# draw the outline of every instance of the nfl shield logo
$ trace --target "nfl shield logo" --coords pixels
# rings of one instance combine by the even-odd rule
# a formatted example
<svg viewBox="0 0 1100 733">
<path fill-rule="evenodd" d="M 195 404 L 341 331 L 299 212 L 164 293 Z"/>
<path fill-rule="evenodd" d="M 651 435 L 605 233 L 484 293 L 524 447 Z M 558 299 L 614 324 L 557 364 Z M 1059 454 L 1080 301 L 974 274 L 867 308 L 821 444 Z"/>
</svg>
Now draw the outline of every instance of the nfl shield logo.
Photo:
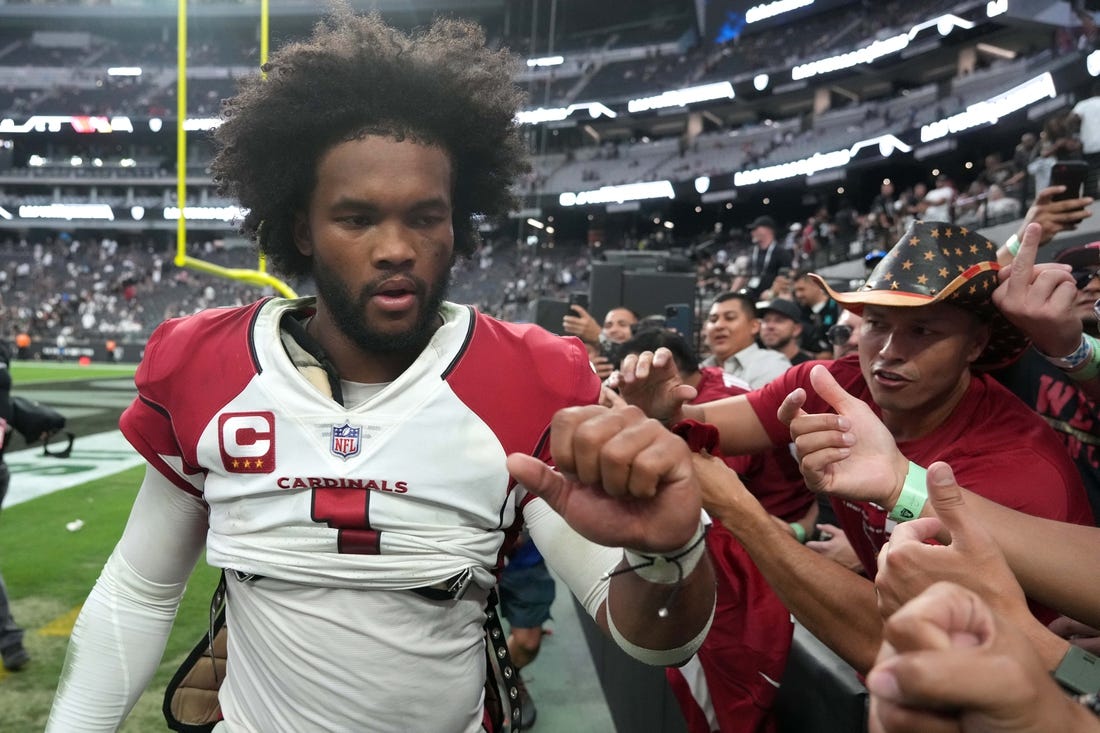
<svg viewBox="0 0 1100 733">
<path fill-rule="evenodd" d="M 351 426 L 346 423 L 342 426 L 333 426 L 330 449 L 332 453 L 346 460 L 346 459 L 356 455 L 360 452 L 360 446 L 361 428 L 357 426 Z"/>
</svg>

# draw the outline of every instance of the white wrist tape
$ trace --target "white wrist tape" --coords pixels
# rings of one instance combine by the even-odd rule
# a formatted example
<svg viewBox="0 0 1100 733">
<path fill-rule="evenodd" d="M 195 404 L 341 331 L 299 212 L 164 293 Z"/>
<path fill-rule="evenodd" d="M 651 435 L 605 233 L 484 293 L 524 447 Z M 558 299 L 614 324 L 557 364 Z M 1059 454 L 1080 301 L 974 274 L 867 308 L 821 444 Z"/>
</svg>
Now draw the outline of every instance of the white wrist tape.
<svg viewBox="0 0 1100 733">
<path fill-rule="evenodd" d="M 690 540 L 683 547 L 665 554 L 647 554 L 624 548 L 624 559 L 628 566 L 641 578 L 652 583 L 668 585 L 682 582 L 695 568 L 707 550 L 704 538 L 704 526 L 700 524 Z"/>
<path fill-rule="evenodd" d="M 653 650 L 636 645 L 625 638 L 617 628 L 609 610 L 606 617 L 609 630 L 613 639 L 622 650 L 639 661 L 652 666 L 677 666 L 687 661 L 699 650 L 709 631 L 714 618 L 715 609 L 713 605 L 707 622 L 699 633 L 685 644 L 672 649 Z"/>
</svg>

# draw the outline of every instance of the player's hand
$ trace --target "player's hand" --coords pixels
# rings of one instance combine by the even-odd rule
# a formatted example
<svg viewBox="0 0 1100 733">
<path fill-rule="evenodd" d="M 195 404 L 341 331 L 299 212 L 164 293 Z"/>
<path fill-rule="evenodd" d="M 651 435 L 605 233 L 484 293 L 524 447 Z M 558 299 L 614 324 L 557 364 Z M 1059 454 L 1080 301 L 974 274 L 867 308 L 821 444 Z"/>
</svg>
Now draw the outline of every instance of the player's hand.
<svg viewBox="0 0 1100 733">
<path fill-rule="evenodd" d="M 629 354 L 623 358 L 617 376 L 612 375 L 613 385 L 628 403 L 639 407 L 649 416 L 668 423 L 674 423 L 681 419 L 683 405 L 698 395 L 694 388 L 683 383 L 671 351 L 662 346 L 655 352 L 646 351 L 639 354 Z"/>
<path fill-rule="evenodd" d="M 1085 219 L 1093 215 L 1085 208 L 1093 203 L 1092 197 L 1073 198 L 1062 201 L 1054 201 L 1053 196 L 1065 192 L 1065 186 L 1058 185 L 1048 187 L 1039 192 L 1025 216 L 1024 221 L 1016 234 L 1021 242 L 1027 228 L 1032 222 L 1042 227 L 1037 246 L 1043 246 L 1052 240 L 1054 236 L 1061 232 L 1074 230 Z"/>
<path fill-rule="evenodd" d="M 872 733 L 1036 733 L 1047 731 L 1098 731 L 1100 725 L 1058 688 L 1025 636 L 1010 623 L 996 615 L 976 593 L 951 583 L 937 583 L 895 613 L 884 625 L 884 641 L 875 665 L 866 678 L 871 697 L 869 729 Z"/>
<path fill-rule="evenodd" d="M 699 488 L 691 464 L 691 454 L 685 442 L 634 407 L 604 408 L 597 405 L 563 409 L 556 413 L 551 423 L 550 448 L 557 472 L 534 457 L 514 453 L 507 458 L 507 468 L 514 478 L 547 503 L 580 534 L 598 544 L 655 553 L 677 550 L 692 538 L 700 522 Z"/>
<path fill-rule="evenodd" d="M 815 365 L 810 374 L 811 384 L 817 394 L 836 410 L 836 414 L 829 413 L 809 414 L 802 409 L 807 394 L 800 388 L 792 391 L 777 411 L 778 418 L 790 427 L 806 485 L 812 490 L 855 500 L 867 500 L 892 508 L 900 491 L 908 470 L 908 462 L 898 449 L 891 433 L 865 402 L 847 393 L 836 381 L 824 365 Z"/>
<path fill-rule="evenodd" d="M 1010 266 L 1002 268 L 999 273 L 1001 283 L 992 294 L 993 302 L 1009 321 L 1026 334 L 1043 353 L 1058 356 L 1072 353 L 1081 343 L 1082 323 L 1072 312 L 1078 292 L 1069 266 L 1055 263 L 1035 265 L 1041 232 L 1038 223 L 1025 228 L 1020 248 Z"/>
<path fill-rule="evenodd" d="M 1026 625 L 1038 624 L 1029 611 L 1025 597 L 999 546 L 978 519 L 969 511 L 950 466 L 937 461 L 929 467 L 926 481 L 929 500 L 937 517 L 924 517 L 898 525 L 878 556 L 878 573 L 875 580 L 880 611 L 885 619 L 937 581 L 953 582 L 979 593 L 1002 618 Z M 938 538 L 950 544 L 926 544 L 926 540 Z"/>
<path fill-rule="evenodd" d="M 600 325 L 581 305 L 571 304 L 570 308 L 574 315 L 564 315 L 563 320 L 563 329 L 566 334 L 578 336 L 584 342 L 598 344 L 601 331 Z"/>
</svg>

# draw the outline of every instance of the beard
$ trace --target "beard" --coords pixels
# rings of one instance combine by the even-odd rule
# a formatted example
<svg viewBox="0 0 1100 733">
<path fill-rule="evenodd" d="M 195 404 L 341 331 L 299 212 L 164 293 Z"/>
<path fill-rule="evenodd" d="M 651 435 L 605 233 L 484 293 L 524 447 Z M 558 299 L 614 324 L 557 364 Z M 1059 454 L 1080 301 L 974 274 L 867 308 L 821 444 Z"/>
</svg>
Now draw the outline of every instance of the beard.
<svg viewBox="0 0 1100 733">
<path fill-rule="evenodd" d="M 410 274 L 404 274 L 415 283 L 417 300 L 419 304 L 415 322 L 410 329 L 398 332 L 383 331 L 370 323 L 366 316 L 370 298 L 376 294 L 378 286 L 394 274 L 388 273 L 363 286 L 356 297 L 337 273 L 315 258 L 312 273 L 319 297 L 326 305 L 338 329 L 348 340 L 366 353 L 381 353 L 418 352 L 425 348 L 435 331 L 435 320 L 449 288 L 451 277 L 451 267 L 447 267 L 436 281 L 429 283 Z"/>
<path fill-rule="evenodd" d="M 761 339 L 761 341 L 767 349 L 776 350 L 780 350 L 787 347 L 793 339 L 793 337 L 786 337 L 774 340 L 772 343 L 768 343 L 771 339 L 767 340 Z"/>
</svg>

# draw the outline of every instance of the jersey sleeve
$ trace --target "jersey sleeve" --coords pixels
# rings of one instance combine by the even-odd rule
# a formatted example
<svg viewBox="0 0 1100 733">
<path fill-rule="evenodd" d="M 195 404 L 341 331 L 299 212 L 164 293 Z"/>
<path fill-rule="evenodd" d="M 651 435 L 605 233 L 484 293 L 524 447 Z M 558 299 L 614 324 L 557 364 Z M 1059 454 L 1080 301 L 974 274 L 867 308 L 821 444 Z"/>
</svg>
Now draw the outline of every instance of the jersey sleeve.
<svg viewBox="0 0 1100 733">
<path fill-rule="evenodd" d="M 135 374 L 138 395 L 120 417 L 120 429 L 126 438 L 142 456 L 151 467 L 182 490 L 201 497 L 204 475 L 201 469 L 188 463 L 184 458 L 185 453 L 173 428 L 168 391 L 164 387 L 163 374 L 166 370 L 162 345 L 172 332 L 172 321 L 160 326 L 153 334 L 147 344 L 144 357 Z"/>
<path fill-rule="evenodd" d="M 120 425 L 123 434 L 152 467 L 181 489 L 197 496 L 202 496 L 205 473 L 196 455 L 201 434 L 210 420 L 260 372 L 252 341 L 253 326 L 267 299 L 244 307 L 211 309 L 195 315 L 166 321 L 151 336 L 134 379 L 139 395 L 121 416 Z"/>
</svg>

